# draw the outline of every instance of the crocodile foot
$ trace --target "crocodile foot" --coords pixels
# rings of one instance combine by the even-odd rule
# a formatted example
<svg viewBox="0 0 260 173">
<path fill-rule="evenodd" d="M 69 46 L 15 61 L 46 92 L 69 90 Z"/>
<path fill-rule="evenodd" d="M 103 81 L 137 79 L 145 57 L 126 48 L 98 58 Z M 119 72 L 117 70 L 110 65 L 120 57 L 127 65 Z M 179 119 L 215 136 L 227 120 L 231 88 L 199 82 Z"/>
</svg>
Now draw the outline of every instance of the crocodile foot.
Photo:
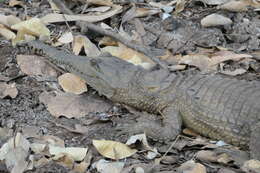
<svg viewBox="0 0 260 173">
<path fill-rule="evenodd" d="M 122 134 L 127 134 L 132 135 L 141 133 L 145 133 L 148 137 L 153 139 L 154 140 L 167 143 L 175 139 L 176 135 L 173 130 L 173 129 L 163 126 L 162 120 L 157 116 L 155 115 L 148 115 L 150 116 L 144 115 L 146 116 L 141 116 L 135 121 L 137 122 L 132 122 L 125 124 L 120 124 L 115 128 L 119 131 L 119 135 Z"/>
</svg>

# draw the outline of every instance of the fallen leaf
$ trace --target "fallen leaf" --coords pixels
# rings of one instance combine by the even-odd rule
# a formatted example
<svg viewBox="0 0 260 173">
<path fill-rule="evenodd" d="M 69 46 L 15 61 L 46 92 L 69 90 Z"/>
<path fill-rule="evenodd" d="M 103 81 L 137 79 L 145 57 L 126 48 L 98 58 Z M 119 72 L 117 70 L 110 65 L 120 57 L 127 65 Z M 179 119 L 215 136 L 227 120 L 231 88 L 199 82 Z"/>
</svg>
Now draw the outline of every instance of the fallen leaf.
<svg viewBox="0 0 260 173">
<path fill-rule="evenodd" d="M 17 6 L 23 6 L 24 4 L 24 2 L 22 1 L 14 0 L 10 0 L 9 2 L 9 6 L 12 7 L 19 5 Z"/>
<path fill-rule="evenodd" d="M 18 91 L 15 85 L 15 83 L 9 84 L 3 83 L 5 82 L 0 82 L 0 98 L 2 99 L 8 96 L 12 97 L 10 98 L 14 98 L 18 95 Z"/>
<path fill-rule="evenodd" d="M 232 161 L 233 161 L 232 156 L 231 158 L 228 154 L 224 153 L 219 155 L 218 154 L 217 161 L 217 162 L 221 163 L 226 164 Z"/>
<path fill-rule="evenodd" d="M 40 138 L 40 139 L 47 144 L 54 146 L 61 147 L 65 147 L 65 145 L 64 140 L 63 140 L 58 137 L 50 135 L 45 135 Z"/>
<path fill-rule="evenodd" d="M 61 154 L 66 154 L 73 158 L 76 161 L 82 161 L 85 157 L 88 150 L 88 148 L 71 147 L 65 147 L 67 148 L 61 147 L 59 147 L 50 145 L 49 147 L 49 151 L 51 155 L 58 156 Z"/>
<path fill-rule="evenodd" d="M 58 77 L 58 81 L 61 86 L 62 87 L 64 91 L 71 93 L 78 94 L 78 95 L 83 93 L 87 91 L 86 81 L 79 77 L 71 73 L 66 73 Z"/>
<path fill-rule="evenodd" d="M 93 140 L 92 142 L 95 147 L 100 154 L 105 157 L 116 160 L 121 159 L 128 157 L 129 157 L 137 152 L 137 150 L 129 148 L 130 147 L 123 143 L 107 140 Z"/>
<path fill-rule="evenodd" d="M 2 25 L 0 23 L 0 36 L 1 34 L 4 38 L 5 36 L 5 39 L 10 40 L 14 39 L 16 36 L 16 34 Z"/>
<path fill-rule="evenodd" d="M 26 31 L 27 33 L 28 34 L 39 37 L 41 36 L 45 36 L 49 38 L 50 36 L 50 32 L 48 28 L 42 23 L 40 19 L 36 18 L 31 18 L 31 19 L 15 24 L 11 26 L 11 29 L 17 30 L 18 31 L 22 29 Z"/>
<path fill-rule="evenodd" d="M 209 5 L 220 5 L 225 3 L 229 1 L 230 0 L 199 0 L 197 1 L 201 1 L 201 2 L 206 4 Z"/>
<path fill-rule="evenodd" d="M 53 14 L 48 14 L 45 16 L 41 18 L 41 20 L 42 22 L 47 24 L 48 23 L 64 22 L 67 21 L 67 22 L 72 21 L 78 21 L 95 22 L 101 21 L 103 20 L 111 17 L 121 12 L 122 11 L 122 7 L 118 5 L 113 5 L 111 10 L 105 13 L 98 15 L 84 15 L 86 14 L 78 15 L 73 15 L 59 14 L 51 13 Z"/>
<path fill-rule="evenodd" d="M 260 171 L 260 161 L 258 160 L 249 160 L 245 162 L 242 167 L 242 170 L 246 172 L 252 172 L 259 173 Z"/>
<path fill-rule="evenodd" d="M 226 10 L 234 12 L 241 12 L 246 11 L 248 10 L 248 6 L 251 4 L 247 1 L 245 0 L 236 1 L 238 0 L 233 0 L 229 1 L 223 4 L 218 7 L 220 9 Z"/>
<path fill-rule="evenodd" d="M 226 61 L 230 60 L 234 61 L 238 61 L 245 58 L 252 58 L 253 56 L 246 54 L 237 54 L 231 51 L 220 51 L 216 52 L 211 58 L 211 62 L 212 61 L 210 65 L 211 66 L 213 66 Z"/>
<path fill-rule="evenodd" d="M 71 93 L 58 93 L 55 97 L 50 94 L 42 93 L 46 96 L 43 97 L 49 97 L 49 99 L 42 99 L 42 101 L 44 101 L 48 100 L 48 102 L 42 102 L 47 106 L 47 110 L 55 117 L 64 116 L 68 118 L 76 118 L 83 117 L 91 112 L 104 112 L 108 110 L 111 106 L 110 104 L 101 99 L 96 98 L 91 96 L 70 94 Z"/>
<path fill-rule="evenodd" d="M 99 7 L 93 8 L 89 8 L 84 12 L 104 12 L 102 13 L 106 12 L 112 8 L 109 6 L 101 6 Z"/>
<path fill-rule="evenodd" d="M 213 162 L 217 162 L 217 158 L 218 160 L 216 153 L 212 151 L 204 150 L 202 150 L 196 153 L 196 158 L 202 161 Z"/>
<path fill-rule="evenodd" d="M 184 163 L 179 167 L 177 169 L 178 172 L 193 173 L 206 173 L 206 169 L 205 166 L 199 163 L 195 163 L 193 160 L 189 160 L 191 161 L 188 161 Z"/>
<path fill-rule="evenodd" d="M 80 52 L 83 47 L 84 49 L 84 50 L 87 56 L 92 57 L 96 57 L 100 55 L 101 54 L 100 50 L 96 47 L 96 45 L 91 42 L 86 36 L 78 35 L 80 36 L 75 36 L 73 44 L 73 51 L 75 55 L 79 55 Z"/>
<path fill-rule="evenodd" d="M 160 9 L 156 9 L 142 8 L 136 8 L 136 12 L 135 17 L 143 17 L 155 15 L 160 13 L 162 11 Z"/>
<path fill-rule="evenodd" d="M 88 0 L 87 3 L 92 4 L 98 5 L 113 6 L 113 4 L 112 0 Z"/>
<path fill-rule="evenodd" d="M 18 132 L 15 137 L 12 138 L 8 140 L 8 142 L 3 145 L 0 150 L 0 160 L 5 160 L 5 163 L 7 168 L 10 172 L 21 173 L 28 169 L 28 164 L 26 160 L 26 159 L 29 154 L 30 143 L 24 138 L 22 134 Z"/>
<path fill-rule="evenodd" d="M 22 22 L 21 21 L 19 18 L 12 15 L 5 16 L 5 15 L 0 14 L 0 24 L 2 24 L 6 26 L 6 27 L 10 27 L 15 24 Z"/>
<path fill-rule="evenodd" d="M 98 172 L 103 173 L 121 173 L 125 164 L 124 162 L 110 162 L 103 159 L 100 160 L 94 163 L 95 166 L 94 166 L 97 170 Z"/>
<path fill-rule="evenodd" d="M 218 51 L 210 57 L 209 55 L 203 54 L 197 53 L 199 54 L 192 54 L 183 56 L 179 61 L 179 64 L 185 64 L 197 67 L 202 71 L 212 71 L 210 70 L 216 71 L 219 64 L 226 61 L 238 61 L 245 58 L 252 58 L 252 56 L 247 54 L 237 54 L 233 52 L 229 51 Z"/>
<path fill-rule="evenodd" d="M 187 0 L 177 0 L 175 9 L 174 13 L 177 14 L 179 13 L 185 9 L 185 5 Z"/>
<path fill-rule="evenodd" d="M 50 5 L 53 12 L 58 13 L 60 12 L 60 10 L 57 5 L 52 1 L 54 0 L 48 0 L 48 2 Z"/>
<path fill-rule="evenodd" d="M 215 26 L 228 25 L 232 24 L 232 20 L 228 18 L 218 14 L 214 13 L 214 14 L 209 15 L 205 17 L 201 20 L 201 25 L 204 27 L 210 27 Z"/>
<path fill-rule="evenodd" d="M 17 60 L 17 63 L 20 67 L 22 72 L 28 75 L 41 75 L 57 77 L 57 73 L 55 69 L 50 66 L 46 61 L 44 61 L 43 57 L 38 56 L 34 55 L 18 55 L 16 56 Z"/>
<path fill-rule="evenodd" d="M 75 162 L 72 156 L 66 153 L 62 152 L 58 154 L 51 158 L 53 160 L 60 165 L 67 168 L 72 169 L 74 165 L 74 161 Z"/>
<path fill-rule="evenodd" d="M 142 63 L 148 63 L 148 67 L 150 67 L 154 65 L 154 62 L 152 61 L 146 56 L 132 49 L 131 49 L 120 43 L 119 42 L 119 46 L 107 46 L 101 49 L 103 53 L 104 52 L 109 52 L 110 54 L 119 58 L 127 61 L 136 65 L 142 65 L 144 67 Z"/>
<path fill-rule="evenodd" d="M 80 162 L 82 163 L 74 163 L 73 171 L 74 171 L 78 173 L 86 173 L 87 168 L 89 167 L 90 163 L 88 163 L 84 161 Z"/>
<path fill-rule="evenodd" d="M 206 69 L 210 69 L 208 68 L 216 70 L 216 67 L 212 66 L 213 67 L 210 67 L 211 61 L 207 55 L 199 54 L 190 54 L 192 55 L 187 55 L 183 56 L 183 57 L 179 62 L 179 64 L 185 64 L 198 67 L 201 71 L 205 70 Z"/>
<path fill-rule="evenodd" d="M 58 42 L 65 44 L 67 44 L 73 42 L 73 37 L 72 32 L 65 32 L 65 33 L 61 35 L 61 36 L 58 40 Z"/>
</svg>

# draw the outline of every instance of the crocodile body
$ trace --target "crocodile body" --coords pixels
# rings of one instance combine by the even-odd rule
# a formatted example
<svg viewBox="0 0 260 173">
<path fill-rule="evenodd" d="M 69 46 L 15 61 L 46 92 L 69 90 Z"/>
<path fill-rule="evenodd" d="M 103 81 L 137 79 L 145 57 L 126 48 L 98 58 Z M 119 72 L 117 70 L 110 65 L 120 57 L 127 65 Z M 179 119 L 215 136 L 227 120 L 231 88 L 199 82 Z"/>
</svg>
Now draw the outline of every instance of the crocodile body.
<svg viewBox="0 0 260 173">
<path fill-rule="evenodd" d="M 216 75 L 204 75 L 200 74 L 187 76 L 177 75 L 162 69 L 152 70 L 146 70 L 140 67 L 131 64 L 115 57 L 99 57 L 93 58 L 89 57 L 77 56 L 61 51 L 38 41 L 27 42 L 27 46 L 36 50 L 42 53 L 52 62 L 58 65 L 63 65 L 65 69 L 80 76 L 86 80 L 89 85 L 95 89 L 102 95 L 115 102 L 122 103 L 153 114 L 161 114 L 163 118 L 162 122 L 154 121 L 148 117 L 140 117 L 135 125 L 131 125 L 131 129 L 137 132 L 144 131 L 150 136 L 163 140 L 167 140 L 174 139 L 181 131 L 182 126 L 190 128 L 204 136 L 219 140 L 223 140 L 231 144 L 245 148 L 249 147 L 253 158 L 260 159 L 260 84 L 257 82 L 250 82 L 227 78 Z"/>
</svg>

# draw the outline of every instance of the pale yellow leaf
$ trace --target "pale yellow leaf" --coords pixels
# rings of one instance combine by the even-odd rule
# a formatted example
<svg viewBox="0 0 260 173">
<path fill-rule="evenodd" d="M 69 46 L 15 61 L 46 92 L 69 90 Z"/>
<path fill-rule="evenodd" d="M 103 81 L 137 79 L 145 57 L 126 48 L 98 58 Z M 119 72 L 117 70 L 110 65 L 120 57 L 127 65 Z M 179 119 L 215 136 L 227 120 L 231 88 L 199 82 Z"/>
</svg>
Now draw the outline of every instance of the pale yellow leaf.
<svg viewBox="0 0 260 173">
<path fill-rule="evenodd" d="M 130 147 L 123 143 L 107 140 L 92 140 L 93 144 L 98 151 L 101 155 L 108 158 L 117 160 L 118 159 L 122 159 L 130 156 L 137 152 L 137 150 L 129 148 Z"/>
<path fill-rule="evenodd" d="M 16 36 L 16 34 L 2 25 L 0 23 L 0 36 L 1 34 L 4 38 L 5 36 L 5 39 L 10 40 L 15 38 Z"/>
<path fill-rule="evenodd" d="M 56 156 L 64 153 L 65 154 L 69 155 L 70 156 L 76 161 L 82 161 L 86 155 L 86 154 L 88 150 L 88 148 L 71 147 L 65 147 L 67 148 L 52 146 L 50 144 L 49 149 L 50 154 Z"/>
<path fill-rule="evenodd" d="M 87 56 L 91 57 L 95 57 L 99 56 L 101 52 L 100 51 L 96 46 L 96 45 L 91 42 L 86 36 L 78 35 L 80 36 L 75 36 L 74 40 L 73 49 L 74 54 L 78 55 L 83 47 L 84 49 L 84 50 Z"/>
<path fill-rule="evenodd" d="M 51 9 L 54 11 L 52 12 L 59 13 L 60 11 L 60 10 L 57 6 L 53 1 L 54 0 L 48 0 L 49 5 L 50 3 Z"/>
<path fill-rule="evenodd" d="M 11 26 L 11 28 L 18 31 L 21 30 L 27 34 L 28 34 L 39 37 L 42 36 L 50 37 L 50 32 L 48 28 L 39 20 L 41 19 L 36 18 L 32 18 L 28 20 L 27 20 Z"/>
<path fill-rule="evenodd" d="M 173 13 L 177 14 L 184 10 L 185 9 L 185 5 L 187 0 L 177 0 L 175 10 L 175 12 Z"/>
<path fill-rule="evenodd" d="M 59 75 L 58 81 L 61 86 L 62 87 L 64 91 L 76 94 L 82 94 L 82 93 L 87 91 L 86 81 L 79 77 L 71 73 L 66 73 L 60 76 Z"/>
</svg>

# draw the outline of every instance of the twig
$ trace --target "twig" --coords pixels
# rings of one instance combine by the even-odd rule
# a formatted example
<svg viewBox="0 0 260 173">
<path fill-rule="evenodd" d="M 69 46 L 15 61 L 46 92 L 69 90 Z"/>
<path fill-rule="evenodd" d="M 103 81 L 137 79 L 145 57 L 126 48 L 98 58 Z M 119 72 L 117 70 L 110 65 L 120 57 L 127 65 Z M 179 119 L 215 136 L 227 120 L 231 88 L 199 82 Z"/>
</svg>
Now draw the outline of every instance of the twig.
<svg viewBox="0 0 260 173">
<path fill-rule="evenodd" d="M 120 35 L 114 32 L 109 31 L 102 28 L 96 25 L 91 23 L 87 23 L 85 26 L 90 30 L 94 31 L 102 35 L 108 36 L 124 44 L 128 47 L 133 49 L 144 54 L 150 58 L 150 59 L 161 67 L 165 69 L 168 69 L 166 63 L 162 61 L 158 58 L 154 56 L 149 48 L 144 46 L 133 43 L 128 40 L 124 38 Z"/>
</svg>

